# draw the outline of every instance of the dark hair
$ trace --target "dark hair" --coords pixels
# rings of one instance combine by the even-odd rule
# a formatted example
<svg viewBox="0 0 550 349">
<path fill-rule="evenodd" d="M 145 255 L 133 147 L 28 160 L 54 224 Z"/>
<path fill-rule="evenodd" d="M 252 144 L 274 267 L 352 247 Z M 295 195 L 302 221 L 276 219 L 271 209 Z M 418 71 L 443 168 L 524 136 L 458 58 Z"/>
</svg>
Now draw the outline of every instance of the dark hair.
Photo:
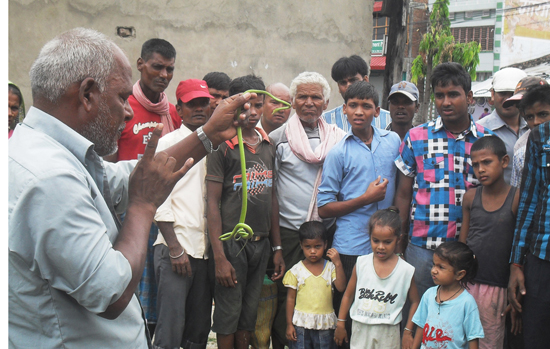
<svg viewBox="0 0 550 349">
<path fill-rule="evenodd" d="M 344 97 L 345 103 L 347 103 L 349 99 L 355 98 L 360 99 L 371 99 L 376 107 L 378 107 L 379 97 L 378 93 L 375 88 L 371 83 L 364 81 L 357 81 L 350 86 L 346 91 Z"/>
<path fill-rule="evenodd" d="M 176 51 L 172 44 L 167 41 L 163 39 L 158 38 L 154 38 L 146 41 L 142 46 L 141 54 L 141 58 L 146 62 L 150 59 L 153 53 L 157 53 L 167 59 L 171 59 L 176 57 Z"/>
<path fill-rule="evenodd" d="M 491 150 L 494 154 L 498 156 L 499 160 L 503 158 L 507 154 L 506 145 L 498 136 L 494 135 L 487 135 L 474 142 L 470 150 L 470 154 L 476 151 L 487 149 Z"/>
<path fill-rule="evenodd" d="M 337 60 L 332 67 L 331 74 L 332 79 L 337 82 L 348 77 L 354 76 L 359 73 L 362 77 L 369 75 L 369 67 L 364 59 L 357 55 L 353 55 L 349 57 L 343 57 Z"/>
<path fill-rule="evenodd" d="M 446 242 L 438 246 L 434 252 L 438 257 L 448 262 L 454 269 L 455 273 L 462 270 L 465 270 L 465 276 L 460 280 L 460 284 L 465 288 L 468 289 L 467 284 L 475 278 L 478 268 L 478 262 L 472 250 L 464 243 L 457 241 L 453 241 L 449 242 Z"/>
<path fill-rule="evenodd" d="M 229 85 L 229 95 L 231 96 L 240 93 L 244 92 L 251 89 L 261 90 L 265 90 L 265 86 L 261 78 L 256 76 L 253 73 L 248 75 L 239 77 L 232 80 Z"/>
<path fill-rule="evenodd" d="M 390 207 L 376 211 L 370 218 L 369 223 L 369 235 L 371 234 L 375 226 L 388 227 L 392 230 L 395 235 L 399 237 L 401 233 L 401 220 L 399 214 L 399 209 L 394 206 L 390 206 Z"/>
<path fill-rule="evenodd" d="M 302 224 L 299 229 L 298 233 L 300 242 L 307 239 L 320 239 L 324 242 L 328 241 L 327 231 L 323 223 L 316 221 L 309 221 Z"/>
<path fill-rule="evenodd" d="M 229 85 L 231 81 L 231 78 L 226 74 L 222 72 L 210 72 L 203 77 L 203 79 L 207 84 L 209 88 L 212 88 L 218 90 L 224 91 L 228 91 L 229 89 Z"/>
<path fill-rule="evenodd" d="M 444 87 L 448 86 L 450 84 L 457 86 L 461 86 L 467 95 L 471 90 L 471 78 L 467 71 L 459 64 L 455 62 L 446 62 L 438 65 L 434 68 L 432 72 L 431 81 L 432 91 L 435 92 L 435 87 L 439 86 Z"/>
<path fill-rule="evenodd" d="M 523 95 L 518 107 L 522 115 L 523 113 L 524 115 L 525 109 L 532 107 L 535 103 L 540 102 L 541 104 L 545 104 L 550 105 L 550 85 L 541 85 L 531 89 Z"/>
<path fill-rule="evenodd" d="M 488 108 L 484 108 L 484 111 L 488 112 L 490 110 Z"/>
<path fill-rule="evenodd" d="M 19 106 L 21 106 L 22 102 L 22 96 L 21 92 L 18 87 L 12 84 L 8 84 L 8 88 L 9 92 L 10 92 L 15 95 L 19 98 Z"/>
</svg>

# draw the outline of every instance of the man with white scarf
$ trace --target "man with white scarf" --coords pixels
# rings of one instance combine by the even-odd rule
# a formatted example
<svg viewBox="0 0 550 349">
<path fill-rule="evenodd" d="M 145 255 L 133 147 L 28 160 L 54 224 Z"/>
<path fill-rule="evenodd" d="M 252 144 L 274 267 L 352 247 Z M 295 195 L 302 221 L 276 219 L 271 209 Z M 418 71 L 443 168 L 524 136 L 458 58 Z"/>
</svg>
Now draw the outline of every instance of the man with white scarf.
<svg viewBox="0 0 550 349">
<path fill-rule="evenodd" d="M 287 123 L 270 134 L 276 146 L 275 166 L 280 217 L 280 230 L 284 261 L 287 266 L 293 266 L 304 257 L 299 243 L 298 232 L 300 225 L 307 221 L 316 220 L 321 221 L 317 213 L 317 189 L 320 183 L 322 167 L 325 158 L 330 149 L 345 136 L 345 132 L 341 130 L 335 125 L 328 124 L 321 116 L 323 112 L 327 107 L 330 94 L 330 87 L 327 81 L 321 74 L 314 72 L 303 72 L 292 81 L 290 87 L 290 95 L 295 113 L 291 115 Z M 273 336 L 273 348 L 279 348 L 286 344 L 286 313 L 285 308 L 286 290 L 282 283 L 278 281 L 278 306 L 272 332 Z M 334 219 L 324 220 L 327 229 L 334 224 Z"/>
</svg>

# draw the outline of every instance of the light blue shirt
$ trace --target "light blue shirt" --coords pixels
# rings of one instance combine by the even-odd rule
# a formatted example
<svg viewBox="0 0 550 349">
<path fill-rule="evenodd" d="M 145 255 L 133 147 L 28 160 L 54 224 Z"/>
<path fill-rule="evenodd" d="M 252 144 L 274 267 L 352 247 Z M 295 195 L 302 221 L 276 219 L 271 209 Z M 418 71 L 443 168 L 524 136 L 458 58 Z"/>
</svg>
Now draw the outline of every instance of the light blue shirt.
<svg viewBox="0 0 550 349">
<path fill-rule="evenodd" d="M 347 115 L 343 113 L 343 104 L 337 107 L 322 114 L 323 119 L 330 124 L 335 124 L 341 129 L 347 133 L 351 130 L 351 125 L 347 119 Z M 371 124 L 374 127 L 381 129 L 386 129 L 391 122 L 391 117 L 389 111 L 381 108 L 379 116 L 374 118 Z"/>
<path fill-rule="evenodd" d="M 103 196 L 105 182 L 109 185 L 110 197 L 119 212 L 124 211 L 128 200 L 128 177 L 137 161 L 126 161 L 115 164 L 104 162 L 93 149 L 93 144 L 59 120 L 35 108 L 31 108 L 23 123 L 17 127 L 9 142 L 9 199 L 8 204 L 9 246 L 9 346 L 20 348 L 147 348 L 144 322 L 139 303 L 135 295 L 117 320 L 108 320 L 98 315 L 119 299 L 131 280 L 132 272 L 129 262 L 120 252 L 112 248 L 118 236 L 118 230 L 112 214 Z"/>
<path fill-rule="evenodd" d="M 347 255 L 365 255 L 372 252 L 368 232 L 368 223 L 372 214 L 379 210 L 391 206 L 394 198 L 396 182 L 396 167 L 393 161 L 399 154 L 400 138 L 395 132 L 380 129 L 373 127 L 374 132 L 370 150 L 351 130 L 328 154 L 323 165 L 322 181 L 319 187 L 318 200 L 318 207 L 337 201 L 345 201 L 359 197 L 366 191 L 370 183 L 376 180 L 378 176 L 389 180 L 384 200 L 362 207 L 346 215 L 337 218 L 336 222 L 337 226 L 332 247 L 337 249 L 339 253 Z"/>
<path fill-rule="evenodd" d="M 465 290 L 456 298 L 439 304 L 435 301 L 438 285 L 430 288 L 425 292 L 417 309 L 412 319 L 413 323 L 423 329 L 423 336 L 421 348 L 435 348 L 462 349 L 469 347 L 469 341 L 480 338 L 484 338 L 484 333 L 480 319 L 477 305 L 475 300 L 472 295 Z"/>
</svg>

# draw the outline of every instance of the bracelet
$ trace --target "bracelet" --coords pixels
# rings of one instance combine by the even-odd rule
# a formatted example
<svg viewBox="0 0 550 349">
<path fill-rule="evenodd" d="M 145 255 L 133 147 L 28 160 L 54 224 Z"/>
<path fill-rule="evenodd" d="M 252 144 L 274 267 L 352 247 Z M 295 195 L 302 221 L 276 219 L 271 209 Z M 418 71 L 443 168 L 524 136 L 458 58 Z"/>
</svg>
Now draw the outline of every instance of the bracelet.
<svg viewBox="0 0 550 349">
<path fill-rule="evenodd" d="M 408 331 L 412 333 L 413 331 L 410 329 L 406 327 L 403 328 L 405 329 L 403 330 Z"/>
<path fill-rule="evenodd" d="M 512 265 L 516 266 L 523 270 L 523 265 L 522 265 L 518 263 L 512 263 Z"/>
<path fill-rule="evenodd" d="M 216 151 L 219 149 L 219 144 L 217 149 L 213 149 L 213 144 L 204 132 L 202 126 L 200 126 L 200 127 L 196 129 L 197 135 L 203 144 L 205 148 L 208 153 L 213 153 L 211 152 Z"/>
<path fill-rule="evenodd" d="M 338 317 L 337 321 L 340 322 L 346 322 L 346 319 L 339 319 Z"/>
<path fill-rule="evenodd" d="M 272 247 L 272 251 L 274 252 L 278 250 L 282 250 L 283 249 L 282 246 L 278 245 L 280 246 L 276 246 Z"/>
<path fill-rule="evenodd" d="M 185 250 L 181 250 L 183 251 L 177 256 L 173 256 L 169 254 L 171 253 L 168 253 L 169 257 L 172 259 L 177 259 L 181 257 L 185 252 Z"/>
</svg>

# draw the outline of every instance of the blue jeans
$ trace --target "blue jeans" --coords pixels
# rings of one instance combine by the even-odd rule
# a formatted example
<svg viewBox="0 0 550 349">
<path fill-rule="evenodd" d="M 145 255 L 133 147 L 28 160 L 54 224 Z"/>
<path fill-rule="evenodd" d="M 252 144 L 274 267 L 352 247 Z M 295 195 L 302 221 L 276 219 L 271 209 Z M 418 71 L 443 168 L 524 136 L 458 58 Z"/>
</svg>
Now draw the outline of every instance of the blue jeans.
<svg viewBox="0 0 550 349">
<path fill-rule="evenodd" d="M 420 298 L 424 294 L 427 289 L 433 287 L 435 285 L 431 276 L 431 270 L 433 263 L 433 257 L 434 251 L 421 247 L 416 246 L 409 242 L 409 243 L 405 252 L 405 260 L 415 268 L 414 278 Z"/>
<path fill-rule="evenodd" d="M 297 342 L 289 341 L 289 349 L 332 349 L 336 348 L 336 344 L 334 341 L 334 330 L 319 330 L 307 329 L 298 326 L 294 326 L 296 331 L 297 338 Z"/>
</svg>

